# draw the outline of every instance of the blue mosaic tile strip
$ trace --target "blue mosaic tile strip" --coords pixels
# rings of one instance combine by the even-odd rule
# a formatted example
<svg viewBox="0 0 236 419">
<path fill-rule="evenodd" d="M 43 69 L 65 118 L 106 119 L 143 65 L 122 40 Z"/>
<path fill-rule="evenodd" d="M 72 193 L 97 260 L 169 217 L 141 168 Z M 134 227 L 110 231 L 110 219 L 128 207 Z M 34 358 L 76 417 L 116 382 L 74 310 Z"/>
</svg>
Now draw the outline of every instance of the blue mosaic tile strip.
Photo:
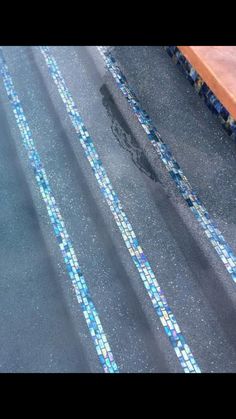
<svg viewBox="0 0 236 419">
<path fill-rule="evenodd" d="M 209 214 L 197 195 L 193 190 L 189 182 L 166 144 L 164 144 L 159 133 L 148 115 L 142 108 L 137 98 L 132 90 L 129 86 L 125 77 L 116 63 L 114 58 L 106 47 L 97 47 L 104 60 L 108 69 L 111 73 L 128 102 L 130 104 L 133 111 L 146 133 L 150 141 L 156 150 L 183 198 L 200 224 L 211 243 L 219 256 L 234 282 L 236 282 L 236 257 L 232 249 L 226 241 L 222 234 L 212 221 Z"/>
<path fill-rule="evenodd" d="M 179 69 L 181 70 L 193 86 L 199 95 L 204 98 L 205 103 L 212 113 L 216 115 L 219 120 L 221 124 L 228 134 L 233 140 L 236 140 L 236 120 L 231 116 L 227 110 L 214 94 L 197 72 L 194 68 L 189 62 L 186 58 L 176 46 L 166 46 L 165 49 Z"/>
<path fill-rule="evenodd" d="M 129 221 L 122 207 L 119 199 L 113 188 L 90 136 L 84 124 L 77 108 L 63 78 L 55 60 L 48 47 L 41 47 L 41 51 L 44 57 L 50 73 L 57 87 L 59 93 L 69 115 L 76 132 L 97 180 L 102 193 L 105 198 L 114 217 L 116 223 L 121 233 L 127 248 L 144 284 L 155 310 L 158 315 L 171 344 L 174 349 L 179 361 L 185 372 L 190 373 L 190 372 L 197 373 L 201 372 L 189 348 L 173 314 L 159 285 L 148 261 L 141 247 Z"/>
<path fill-rule="evenodd" d="M 47 211 L 66 266 L 69 275 L 75 290 L 78 302 L 82 308 L 83 313 L 97 352 L 101 364 L 105 372 L 113 373 L 118 372 L 118 368 L 113 356 L 96 309 L 92 300 L 89 290 L 82 273 L 70 239 L 66 229 L 65 225 L 54 197 L 45 171 L 33 141 L 31 132 L 28 124 L 20 101 L 14 88 L 13 82 L 3 55 L 2 49 L 0 49 L 0 69 L 6 91 L 10 102 L 22 137 L 23 143 L 27 151 L 29 159 L 34 171 L 35 177 L 43 199 L 46 205 Z"/>
</svg>

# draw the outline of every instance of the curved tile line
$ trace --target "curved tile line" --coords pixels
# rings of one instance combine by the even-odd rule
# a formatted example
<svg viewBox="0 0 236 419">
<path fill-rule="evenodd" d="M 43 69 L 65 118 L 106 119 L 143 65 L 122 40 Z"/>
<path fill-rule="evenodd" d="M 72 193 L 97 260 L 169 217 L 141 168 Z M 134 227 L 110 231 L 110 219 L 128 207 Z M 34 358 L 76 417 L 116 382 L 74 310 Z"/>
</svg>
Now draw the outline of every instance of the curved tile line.
<svg viewBox="0 0 236 419">
<path fill-rule="evenodd" d="M 22 137 L 24 145 L 27 151 L 29 159 L 34 171 L 35 177 L 43 199 L 46 205 L 47 211 L 56 237 L 69 275 L 75 290 L 76 295 L 78 302 L 82 308 L 83 313 L 97 352 L 101 364 L 105 372 L 113 373 L 119 372 L 101 323 L 99 316 L 94 304 L 84 277 L 82 273 L 70 239 L 63 220 L 53 194 L 44 168 L 33 141 L 31 132 L 28 124 L 20 101 L 15 90 L 12 79 L 7 66 L 2 50 L 0 48 L 0 69 L 4 85 L 16 119 L 16 121 Z"/>
<path fill-rule="evenodd" d="M 171 344 L 174 349 L 179 361 L 185 372 L 201 373 L 200 369 L 195 360 L 189 347 L 186 342 L 177 322 L 156 279 L 155 275 L 140 245 L 129 221 L 122 207 L 119 199 L 113 188 L 100 159 L 93 142 L 84 124 L 63 77 L 58 67 L 55 59 L 50 52 L 49 47 L 40 47 L 42 53 L 44 57 L 50 73 L 57 87 L 59 93 L 69 115 L 76 132 L 97 180 L 100 188 L 107 202 L 133 261 L 139 273 L 157 314 L 158 315 Z"/>
<path fill-rule="evenodd" d="M 130 105 L 138 120 L 142 126 L 152 144 L 155 148 L 165 166 L 176 185 L 181 195 L 193 213 L 195 217 L 200 224 L 234 282 L 236 283 L 236 257 L 232 249 L 226 241 L 219 229 L 215 225 L 211 219 L 207 210 L 195 192 L 194 192 L 190 183 L 184 174 L 179 165 L 172 155 L 167 145 L 163 143 L 161 137 L 149 116 L 142 108 L 136 96 L 130 87 L 127 80 L 117 64 L 116 61 L 106 47 L 97 47 L 105 62 L 108 69 L 114 78 L 119 88 L 122 92 Z"/>
</svg>

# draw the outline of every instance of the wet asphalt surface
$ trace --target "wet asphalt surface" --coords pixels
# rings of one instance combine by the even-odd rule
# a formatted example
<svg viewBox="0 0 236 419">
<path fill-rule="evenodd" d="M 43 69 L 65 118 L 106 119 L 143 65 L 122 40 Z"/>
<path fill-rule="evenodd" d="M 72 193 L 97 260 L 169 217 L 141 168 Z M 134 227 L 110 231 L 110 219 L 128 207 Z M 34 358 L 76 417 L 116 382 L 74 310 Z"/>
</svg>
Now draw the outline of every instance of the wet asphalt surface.
<svg viewBox="0 0 236 419">
<path fill-rule="evenodd" d="M 235 285 L 193 215 L 179 195 L 174 184 L 110 74 L 105 71 L 103 60 L 95 47 L 52 47 L 52 51 L 114 187 L 191 349 L 203 372 L 236 372 L 236 290 Z M 121 372 L 182 372 L 181 367 L 158 319 L 90 167 L 38 47 L 4 47 L 3 51 L 38 150 L 60 209 L 117 363 Z M 102 372 L 93 343 L 67 273 L 27 156 L 1 79 L 0 86 L 0 268 L 0 372 Z M 177 69 L 162 47 L 115 47 L 112 51 L 143 107 L 149 114 L 186 175 L 230 245 L 236 253 L 236 146 L 227 135 L 185 78 Z"/>
</svg>

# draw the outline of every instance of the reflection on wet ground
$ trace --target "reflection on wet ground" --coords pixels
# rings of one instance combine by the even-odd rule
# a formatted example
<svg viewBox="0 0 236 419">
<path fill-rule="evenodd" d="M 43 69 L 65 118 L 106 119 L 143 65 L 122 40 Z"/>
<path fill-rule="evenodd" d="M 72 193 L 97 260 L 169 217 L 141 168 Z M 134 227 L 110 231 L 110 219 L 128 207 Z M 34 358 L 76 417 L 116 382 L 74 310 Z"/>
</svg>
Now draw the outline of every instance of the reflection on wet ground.
<svg viewBox="0 0 236 419">
<path fill-rule="evenodd" d="M 151 179 L 155 181 L 161 183 L 157 175 L 153 169 L 145 153 L 140 146 L 137 141 L 130 128 L 117 106 L 113 98 L 106 85 L 105 84 L 101 87 L 100 91 L 103 96 L 102 102 L 107 111 L 108 114 L 111 119 L 111 129 L 114 135 L 121 147 L 130 153 L 132 160 L 138 169 Z"/>
</svg>

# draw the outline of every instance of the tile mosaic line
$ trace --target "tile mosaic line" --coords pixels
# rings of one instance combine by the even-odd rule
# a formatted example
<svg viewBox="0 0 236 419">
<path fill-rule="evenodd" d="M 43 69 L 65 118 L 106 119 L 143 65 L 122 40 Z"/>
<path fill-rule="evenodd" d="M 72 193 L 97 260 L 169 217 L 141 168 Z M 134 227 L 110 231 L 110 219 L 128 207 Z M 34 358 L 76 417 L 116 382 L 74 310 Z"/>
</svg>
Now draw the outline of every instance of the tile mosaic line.
<svg viewBox="0 0 236 419">
<path fill-rule="evenodd" d="M 94 173 L 102 193 L 106 200 L 112 213 L 123 238 L 126 246 L 137 269 L 157 314 L 181 365 L 185 373 L 201 373 L 200 369 L 190 350 L 182 333 L 176 319 L 169 306 L 163 292 L 160 287 L 153 271 L 146 256 L 143 251 L 128 219 L 123 209 L 119 199 L 111 184 L 101 160 L 97 152 L 93 142 L 85 126 L 56 62 L 48 47 L 40 47 L 40 48 L 51 75 L 57 87 L 60 96 L 65 106 L 85 153 Z"/>
<path fill-rule="evenodd" d="M 236 283 L 236 257 L 232 249 L 225 239 L 220 231 L 211 219 L 207 210 L 194 190 L 177 162 L 173 156 L 168 146 L 163 141 L 159 133 L 145 110 L 143 110 L 139 101 L 129 85 L 127 80 L 117 64 L 115 58 L 112 56 L 107 47 L 98 47 L 98 49 L 105 62 L 107 68 L 114 78 L 119 88 L 131 106 L 132 110 L 146 133 L 149 140 L 155 148 L 171 177 L 176 185 L 178 190 L 199 223 L 219 256 L 225 267 L 231 276 L 232 280 Z"/>
<path fill-rule="evenodd" d="M 66 266 L 67 271 L 74 287 L 78 302 L 82 309 L 86 322 L 97 352 L 99 360 L 103 368 L 104 372 L 109 373 L 119 372 L 106 336 L 103 329 L 99 316 L 92 299 L 91 295 L 80 267 L 63 219 L 61 215 L 47 177 L 46 173 L 39 155 L 36 149 L 28 123 L 19 98 L 14 87 L 13 81 L 9 72 L 3 53 L 2 49 L 0 49 L 0 68 L 1 74 L 8 98 L 12 107 L 21 136 L 31 164 L 33 168 L 34 173 L 42 198 L 46 205 L 47 211 L 58 243 Z"/>
</svg>

